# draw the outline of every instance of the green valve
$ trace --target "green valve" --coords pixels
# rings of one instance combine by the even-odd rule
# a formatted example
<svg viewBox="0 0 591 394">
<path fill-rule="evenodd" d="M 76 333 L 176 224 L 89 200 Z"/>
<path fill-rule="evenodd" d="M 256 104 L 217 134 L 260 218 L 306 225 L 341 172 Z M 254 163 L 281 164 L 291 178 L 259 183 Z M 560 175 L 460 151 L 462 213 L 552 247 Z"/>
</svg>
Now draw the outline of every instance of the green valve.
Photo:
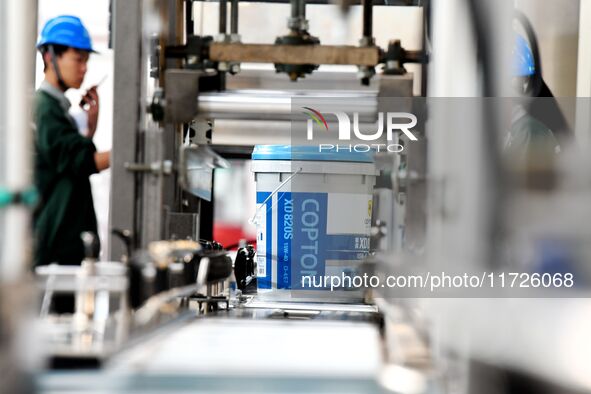
<svg viewBox="0 0 591 394">
<path fill-rule="evenodd" d="M 28 206 L 34 206 L 38 203 L 39 197 L 39 195 L 36 188 L 32 187 L 27 190 L 23 191 L 21 194 L 21 199 L 24 204 Z"/>
<path fill-rule="evenodd" d="M 39 195 L 35 187 L 30 188 L 20 192 L 12 192 L 9 190 L 4 188 L 0 188 L 0 208 L 3 208 L 9 205 L 14 204 L 22 204 L 28 206 L 34 206 L 38 203 Z"/>
<path fill-rule="evenodd" d="M 10 204 L 13 200 L 13 195 L 9 190 L 0 188 L 0 208 L 4 207 Z"/>
</svg>

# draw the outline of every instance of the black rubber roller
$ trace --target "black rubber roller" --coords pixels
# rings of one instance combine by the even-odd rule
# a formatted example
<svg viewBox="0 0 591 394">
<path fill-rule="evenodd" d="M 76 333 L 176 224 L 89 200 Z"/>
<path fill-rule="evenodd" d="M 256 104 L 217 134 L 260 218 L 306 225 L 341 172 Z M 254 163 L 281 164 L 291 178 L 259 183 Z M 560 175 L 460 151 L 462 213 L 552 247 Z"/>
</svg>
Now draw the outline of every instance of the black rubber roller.
<svg viewBox="0 0 591 394">
<path fill-rule="evenodd" d="M 205 253 L 200 263 L 201 265 L 203 262 L 203 258 L 209 258 L 209 263 L 208 272 L 206 280 L 207 283 L 211 283 L 220 281 L 225 279 L 229 277 L 232 273 L 232 261 L 230 257 L 224 252 L 211 252 L 206 254 Z"/>
</svg>

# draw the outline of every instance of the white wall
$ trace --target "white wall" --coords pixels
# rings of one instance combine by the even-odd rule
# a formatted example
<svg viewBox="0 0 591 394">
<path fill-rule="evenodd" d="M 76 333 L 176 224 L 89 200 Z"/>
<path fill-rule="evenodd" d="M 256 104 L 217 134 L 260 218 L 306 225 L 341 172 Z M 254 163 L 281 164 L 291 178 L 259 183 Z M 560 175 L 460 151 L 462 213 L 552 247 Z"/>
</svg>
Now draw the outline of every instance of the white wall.
<svg viewBox="0 0 591 394">
<path fill-rule="evenodd" d="M 581 0 L 580 6 L 579 39 L 578 64 L 577 87 L 577 95 L 583 97 L 591 97 L 591 0 Z"/>
</svg>

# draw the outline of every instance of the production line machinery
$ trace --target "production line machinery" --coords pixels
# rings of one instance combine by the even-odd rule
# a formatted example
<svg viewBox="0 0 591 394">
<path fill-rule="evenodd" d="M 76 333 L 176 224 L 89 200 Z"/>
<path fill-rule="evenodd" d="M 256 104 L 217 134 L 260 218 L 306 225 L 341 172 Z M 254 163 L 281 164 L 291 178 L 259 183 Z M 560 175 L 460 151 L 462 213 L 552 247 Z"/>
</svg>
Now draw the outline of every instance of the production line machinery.
<svg viewBox="0 0 591 394">
<path fill-rule="evenodd" d="M 406 392 L 424 392 L 431 383 L 417 372 L 389 364 L 396 361 L 427 369 L 429 362 L 423 341 L 405 321 L 405 310 L 397 308 L 387 323 L 367 292 L 364 303 L 326 303 L 323 297 L 296 302 L 272 301 L 257 298 L 255 250 L 245 243 L 235 254 L 213 240 L 213 169 L 228 167 L 228 158 L 247 158 L 257 141 L 269 144 L 292 143 L 293 102 L 320 100 L 343 111 L 357 111 L 362 125 L 374 125 L 379 112 L 385 112 L 383 99 L 395 98 L 398 111 L 412 111 L 413 75 L 405 71 L 404 63 L 427 61 L 423 52 L 404 50 L 399 40 L 391 40 L 386 50 L 376 46 L 372 31 L 372 2 L 363 1 L 363 32 L 359 46 L 326 46 L 310 34 L 303 0 L 292 0 L 287 35 L 278 37 L 272 45 L 241 43 L 238 31 L 238 1 L 231 1 L 231 29 L 227 34 L 227 0 L 219 1 L 219 34 L 214 37 L 193 35 L 192 2 L 176 0 L 151 1 L 119 0 L 112 4 L 115 59 L 115 101 L 112 161 L 111 234 L 108 254 L 114 263 L 98 262 L 91 235 L 85 235 L 87 258 L 80 268 L 49 266 L 38 270 L 38 281 L 43 294 L 42 315 L 51 345 L 49 352 L 53 368 L 91 367 L 100 369 L 83 374 L 54 376 L 50 373 L 39 376 L 39 384 L 43 392 L 59 392 L 66 387 L 90 386 L 113 391 L 173 389 L 234 390 L 239 386 L 255 392 L 275 392 L 297 386 L 329 392 L 381 392 L 385 389 Z M 401 218 L 394 218 L 394 206 L 406 204 L 395 196 L 417 193 L 411 204 L 418 204 L 426 197 L 420 181 L 405 185 L 394 168 L 423 168 L 425 142 L 409 146 L 404 155 L 377 154 L 377 167 L 383 170 L 375 193 L 373 248 L 389 248 L 401 241 Z M 51 314 L 51 296 L 61 292 L 76 296 L 76 309 L 73 315 L 60 316 Z M 358 71 L 336 72 L 317 70 L 320 64 L 356 66 Z M 244 63 L 273 63 L 277 74 L 240 66 Z M 412 347 L 410 351 L 396 339 L 398 331 Z M 396 143 L 407 144 L 404 135 L 396 135 Z M 383 65 L 379 75 L 374 75 L 377 65 Z M 396 351 L 383 356 L 393 344 Z M 421 124 L 414 130 L 421 135 Z"/>
<path fill-rule="evenodd" d="M 15 254 L 19 242 L 7 242 L 3 255 L 0 315 L 0 362 L 14 372 L 3 388 L 9 392 L 276 392 L 286 391 L 423 393 L 428 392 L 519 392 L 525 374 L 528 389 L 548 380 L 559 386 L 543 384 L 545 392 L 588 390 L 588 287 L 583 274 L 580 287 L 551 294 L 575 299 L 511 299 L 512 293 L 494 291 L 492 299 L 409 298 L 395 288 L 366 291 L 363 299 L 341 304 L 320 298 L 297 302 L 262 298 L 256 291 L 255 252 L 247 243 L 234 254 L 213 241 L 213 169 L 228 166 L 228 159 L 248 159 L 252 145 L 300 141 L 293 133 L 295 104 L 308 101 L 342 105 L 342 111 L 358 112 L 362 124 L 371 125 L 386 103 L 396 103 L 396 110 L 416 114 L 420 122 L 413 130 L 419 141 L 408 142 L 401 133 L 395 137 L 405 148 L 402 155 L 376 155 L 377 178 L 372 205 L 372 253 L 362 268 L 381 277 L 445 267 L 500 273 L 520 267 L 495 249 L 498 235 L 520 253 L 551 245 L 550 255 L 584 268 L 589 256 L 589 181 L 580 171 L 589 161 L 575 154 L 563 155 L 551 176 L 546 190 L 510 185 L 501 176 L 502 164 L 495 150 L 494 110 L 477 102 L 451 98 L 495 95 L 493 75 L 502 74 L 508 31 L 487 30 L 511 18 L 513 3 L 454 0 L 433 4 L 434 54 L 405 50 L 395 39 L 381 49 L 374 43 L 371 2 L 363 2 L 361 46 L 322 46 L 306 21 L 306 4 L 293 0 L 287 34 L 271 37 L 275 45 L 241 43 L 238 24 L 238 1 L 231 2 L 230 33 L 226 29 L 227 1 L 220 1 L 214 13 L 221 15 L 217 36 L 196 35 L 196 1 L 114 0 L 112 5 L 115 78 L 110 231 L 108 262 L 98 261 L 92 234 L 83 234 L 88 256 L 80 268 L 50 266 L 37 270 L 41 317 L 32 336 L 12 311 L 30 295 L 8 281 L 26 259 Z M 23 181 L 14 190 L 26 190 L 27 168 L 18 161 L 27 154 L 26 110 L 17 98 L 5 101 L 8 118 L 21 114 L 21 126 L 12 128 L 10 162 Z M 419 78 L 426 97 L 426 75 L 404 73 L 404 64 L 429 60 L 430 96 L 435 96 L 426 114 L 413 96 L 413 82 Z M 0 8 L 14 7 L 13 29 L 26 30 L 31 12 L 26 2 L 5 2 Z M 55 314 L 50 300 L 58 293 L 69 293 L 77 300 L 74 314 Z M 23 353 L 42 361 L 48 356 L 54 369 L 34 370 L 32 380 L 18 362 Z M 5 219 L 11 235 L 18 234 L 27 207 L 13 205 Z M 25 92 L 26 82 L 1 79 L 4 92 Z M 45 342 L 31 353 L 18 348 L 12 338 Z M 26 56 L 21 47 L 33 47 L 35 34 L 25 34 L 31 45 L 13 44 L 7 52 Z M 346 73 L 317 67 L 322 64 L 355 66 Z M 256 62 L 274 64 L 270 70 L 250 68 Z M 13 56 L 7 75 L 20 67 Z M 429 116 L 429 152 L 424 123 Z M 382 73 L 372 73 L 377 64 L 383 65 Z"/>
<path fill-rule="evenodd" d="M 123 21 L 122 25 L 114 24 L 116 85 L 121 90 L 115 97 L 114 127 L 120 131 L 114 135 L 113 171 L 112 184 L 120 192 L 112 197 L 111 228 L 130 231 L 132 248 L 145 248 L 149 242 L 170 238 L 212 239 L 212 206 L 207 197 L 199 199 L 181 190 L 182 174 L 178 169 L 187 134 L 192 136 L 192 142 L 221 152 L 215 145 L 240 145 L 243 149 L 231 148 L 232 152 L 243 158 L 247 157 L 255 140 L 276 143 L 290 139 L 291 102 L 299 98 L 330 97 L 348 97 L 350 104 L 363 111 L 373 123 L 378 109 L 378 97 L 412 97 L 413 77 L 402 68 L 406 61 L 422 61 L 426 57 L 415 51 L 405 51 L 398 42 L 392 42 L 387 51 L 373 45 L 371 16 L 372 6 L 368 1 L 363 4 L 363 35 L 368 43 L 359 47 L 311 45 L 304 43 L 284 43 L 280 40 L 274 45 L 245 44 L 238 42 L 237 28 L 238 8 L 234 2 L 231 9 L 231 34 L 226 31 L 226 1 L 219 2 L 219 35 L 215 37 L 193 35 L 192 2 L 164 2 L 149 4 L 114 4 L 113 15 Z M 384 64 L 384 71 L 372 86 L 366 87 L 354 82 L 360 76 L 363 83 L 369 83 L 368 74 L 319 72 L 310 74 L 320 64 L 346 64 L 373 69 L 379 64 Z M 292 2 L 289 36 L 308 37 L 305 19 L 305 2 Z M 278 72 L 287 72 L 289 76 L 282 79 L 270 72 L 245 70 L 234 76 L 239 62 L 263 62 L 275 64 Z M 109 256 L 117 261 L 124 252 L 123 245 L 112 237 Z M 158 14 L 158 28 L 150 33 L 150 22 Z M 242 141 L 231 141 L 240 133 Z M 290 85 L 289 79 L 301 81 Z M 147 74 L 153 78 L 146 83 Z M 210 173 L 201 178 L 212 177 Z"/>
</svg>

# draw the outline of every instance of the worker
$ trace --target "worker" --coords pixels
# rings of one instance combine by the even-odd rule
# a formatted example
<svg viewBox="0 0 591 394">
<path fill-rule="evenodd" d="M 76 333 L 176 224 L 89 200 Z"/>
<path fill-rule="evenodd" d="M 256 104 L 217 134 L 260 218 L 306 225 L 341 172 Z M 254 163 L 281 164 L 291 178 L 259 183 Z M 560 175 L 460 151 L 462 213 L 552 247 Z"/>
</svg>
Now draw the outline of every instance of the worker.
<svg viewBox="0 0 591 394">
<path fill-rule="evenodd" d="M 35 266 L 53 263 L 68 265 L 79 265 L 84 257 L 84 249 L 81 238 L 81 232 L 97 232 L 97 223 L 91 191 L 89 176 L 108 168 L 110 164 L 110 152 L 98 152 L 93 142 L 93 138 L 96 131 L 99 112 L 99 97 L 95 86 L 84 95 L 81 107 L 87 113 L 88 129 L 85 136 L 80 134 L 77 124 L 68 111 L 71 105 L 65 94 L 67 90 L 80 88 L 87 71 L 87 64 L 90 54 L 94 52 L 89 34 L 79 18 L 72 16 L 58 16 L 47 21 L 40 35 L 37 46 L 44 63 L 44 79 L 35 96 L 34 118 L 36 126 L 35 157 L 35 183 L 41 197 L 41 202 L 33 218 L 36 238 L 34 260 Z"/>
<path fill-rule="evenodd" d="M 532 110 L 535 102 L 541 95 L 540 87 L 544 88 L 549 91 L 536 67 L 532 50 L 524 38 L 517 34 L 514 48 L 513 81 L 513 86 L 516 92 L 521 98 L 519 103 L 513 107 L 511 126 L 505 145 L 505 150 L 515 157 L 519 156 L 544 160 L 543 158 L 555 155 L 560 152 L 560 144 L 553 131 L 547 125 L 545 121 L 539 118 Z M 558 110 L 560 117 L 562 113 Z"/>
</svg>

